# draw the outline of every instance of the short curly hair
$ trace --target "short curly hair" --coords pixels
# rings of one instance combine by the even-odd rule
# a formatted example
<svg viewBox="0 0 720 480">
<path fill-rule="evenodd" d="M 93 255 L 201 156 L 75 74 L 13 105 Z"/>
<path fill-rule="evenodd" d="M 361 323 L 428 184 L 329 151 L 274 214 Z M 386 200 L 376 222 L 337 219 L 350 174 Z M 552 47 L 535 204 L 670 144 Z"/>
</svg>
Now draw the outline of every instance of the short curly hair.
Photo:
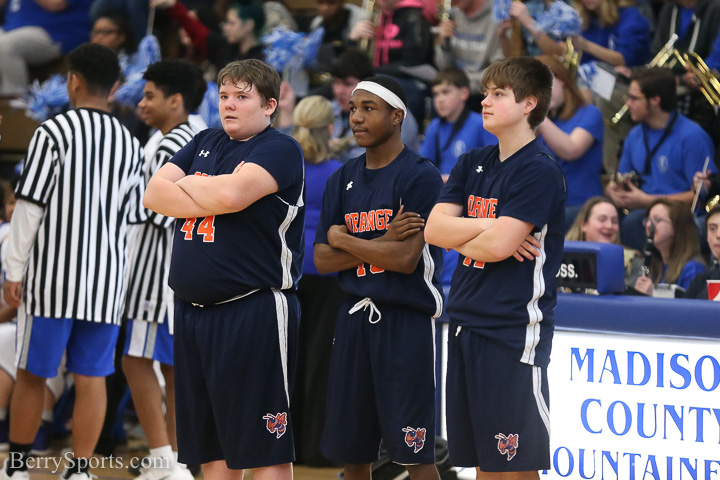
<svg viewBox="0 0 720 480">
<path fill-rule="evenodd" d="M 88 91 L 94 94 L 101 95 L 109 94 L 113 87 L 120 77 L 120 69 L 117 54 L 108 48 L 97 44 L 86 43 L 76 47 L 68 56 L 69 72 L 80 75 L 85 81 Z"/>
</svg>

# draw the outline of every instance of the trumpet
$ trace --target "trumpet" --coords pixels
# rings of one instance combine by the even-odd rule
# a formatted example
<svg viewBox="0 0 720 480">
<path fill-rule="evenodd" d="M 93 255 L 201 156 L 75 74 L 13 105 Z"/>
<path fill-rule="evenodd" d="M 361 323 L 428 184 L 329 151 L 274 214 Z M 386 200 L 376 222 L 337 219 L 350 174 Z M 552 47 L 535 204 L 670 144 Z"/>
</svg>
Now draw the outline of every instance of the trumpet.
<svg viewBox="0 0 720 480">
<path fill-rule="evenodd" d="M 440 19 L 441 23 L 446 21 L 451 20 L 451 10 L 452 6 L 451 4 L 451 0 L 442 0 L 440 4 L 439 3 L 440 9 Z M 450 46 L 451 39 L 446 37 L 442 45 L 442 49 L 449 50 Z"/>
<path fill-rule="evenodd" d="M 656 55 L 646 66 L 646 68 L 661 67 L 669 66 L 670 67 L 673 65 L 667 65 L 670 60 L 673 60 L 672 64 L 674 64 L 674 60 L 678 55 L 677 50 L 674 49 L 674 45 L 678 38 L 678 34 L 673 34 L 668 41 Z M 628 110 L 628 106 L 626 102 L 619 111 L 612 117 L 611 122 L 612 124 L 616 124 L 621 120 Z"/>
<path fill-rule="evenodd" d="M 376 5 L 376 0 L 363 0 L 363 9 L 372 23 L 377 26 L 379 19 L 379 10 Z M 373 54 L 374 50 L 374 40 L 366 38 L 362 38 L 360 42 L 360 50 L 367 53 L 372 59 Z"/>
<path fill-rule="evenodd" d="M 638 172 L 634 171 L 629 171 L 631 172 L 623 173 L 615 172 L 610 175 L 610 181 L 618 185 L 622 186 L 625 191 L 630 191 L 629 183 L 633 184 L 636 188 L 641 188 L 642 184 L 642 178 Z"/>
<path fill-rule="evenodd" d="M 441 16 L 440 14 L 441 21 L 445 21 L 450 19 L 451 5 L 451 0 L 443 0 L 442 3 L 441 12 Z"/>
<path fill-rule="evenodd" d="M 709 212 L 720 203 L 720 195 L 716 195 L 709 199 L 706 204 L 705 207 L 706 212 Z"/>
<path fill-rule="evenodd" d="M 681 56 L 678 51 L 676 55 L 683 67 L 688 68 L 694 74 L 698 81 L 700 90 L 711 105 L 716 108 L 720 106 L 720 81 L 697 53 L 693 52 L 686 53 Z"/>
</svg>

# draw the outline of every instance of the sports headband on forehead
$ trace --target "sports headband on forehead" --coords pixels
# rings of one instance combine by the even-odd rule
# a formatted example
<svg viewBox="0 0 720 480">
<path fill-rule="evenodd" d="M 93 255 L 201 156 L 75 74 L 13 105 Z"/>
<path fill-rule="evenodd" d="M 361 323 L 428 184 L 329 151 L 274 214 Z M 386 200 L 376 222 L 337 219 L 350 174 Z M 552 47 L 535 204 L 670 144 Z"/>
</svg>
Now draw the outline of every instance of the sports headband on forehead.
<svg viewBox="0 0 720 480">
<path fill-rule="evenodd" d="M 400 109 L 404 112 L 404 116 L 407 116 L 407 108 L 402 100 L 393 92 L 380 84 L 370 81 L 360 81 L 353 90 L 352 93 L 358 90 L 364 90 L 376 95 L 388 103 L 392 108 Z"/>
</svg>

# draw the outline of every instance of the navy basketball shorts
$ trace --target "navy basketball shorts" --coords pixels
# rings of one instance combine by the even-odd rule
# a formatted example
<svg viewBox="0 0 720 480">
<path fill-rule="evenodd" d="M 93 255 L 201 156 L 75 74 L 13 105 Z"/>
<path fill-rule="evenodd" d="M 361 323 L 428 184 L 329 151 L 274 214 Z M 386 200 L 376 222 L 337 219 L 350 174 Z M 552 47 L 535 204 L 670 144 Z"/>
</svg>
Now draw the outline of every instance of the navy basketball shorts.
<svg viewBox="0 0 720 480">
<path fill-rule="evenodd" d="M 550 469 L 549 420 L 549 398 L 546 368 L 521 363 L 511 351 L 483 336 L 466 328 L 461 328 L 451 321 L 446 382 L 448 443 L 451 464 L 461 467 L 478 467 L 485 472 L 509 472 Z"/>
<path fill-rule="evenodd" d="M 299 303 L 295 294 L 271 290 L 261 290 L 241 299 L 214 306 L 199 307 L 176 299 L 174 338 L 174 347 L 177 436 L 180 463 L 201 464 L 224 459 L 229 469 L 250 469 L 287 463 L 295 460 L 293 436 L 289 407 L 290 389 L 293 380 L 300 314 Z"/>
<path fill-rule="evenodd" d="M 123 354 L 128 356 L 155 360 L 166 365 L 173 366 L 173 337 L 169 330 L 169 322 L 166 315 L 164 323 L 150 322 L 143 320 L 126 319 L 126 336 Z"/>
<path fill-rule="evenodd" d="M 392 461 L 405 465 L 434 463 L 435 413 L 435 381 L 434 322 L 429 315 L 404 307 L 378 302 L 353 313 L 349 313 L 361 298 L 353 297 L 343 302 L 336 324 L 329 378 L 327 411 L 320 451 L 329 459 L 346 464 L 361 464 L 370 463 L 377 460 L 381 439 Z"/>
</svg>

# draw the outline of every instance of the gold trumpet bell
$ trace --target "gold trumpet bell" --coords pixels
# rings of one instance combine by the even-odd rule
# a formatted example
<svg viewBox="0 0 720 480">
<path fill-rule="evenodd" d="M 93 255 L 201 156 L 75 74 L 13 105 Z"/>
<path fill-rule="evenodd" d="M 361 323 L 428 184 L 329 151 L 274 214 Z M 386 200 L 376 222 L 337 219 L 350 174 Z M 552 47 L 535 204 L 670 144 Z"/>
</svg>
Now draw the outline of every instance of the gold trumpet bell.
<svg viewBox="0 0 720 480">
<path fill-rule="evenodd" d="M 656 55 L 646 66 L 648 68 L 657 67 L 672 68 L 675 63 L 675 57 L 683 61 L 683 60 L 678 51 L 674 49 L 674 45 L 678 38 L 678 34 L 673 34 L 665 45 L 660 50 Z M 614 125 L 618 123 L 628 111 L 628 106 L 626 102 L 617 113 L 611 118 L 611 124 Z"/>
<path fill-rule="evenodd" d="M 683 66 L 690 69 L 697 79 L 699 83 L 700 90 L 711 105 L 716 108 L 720 107 L 720 82 L 714 73 L 697 53 L 693 52 L 682 54 L 682 57 L 678 56 Z"/>
<path fill-rule="evenodd" d="M 713 197 L 706 203 L 705 208 L 706 212 L 710 212 L 712 209 L 720 204 L 720 195 L 716 195 Z"/>
</svg>

